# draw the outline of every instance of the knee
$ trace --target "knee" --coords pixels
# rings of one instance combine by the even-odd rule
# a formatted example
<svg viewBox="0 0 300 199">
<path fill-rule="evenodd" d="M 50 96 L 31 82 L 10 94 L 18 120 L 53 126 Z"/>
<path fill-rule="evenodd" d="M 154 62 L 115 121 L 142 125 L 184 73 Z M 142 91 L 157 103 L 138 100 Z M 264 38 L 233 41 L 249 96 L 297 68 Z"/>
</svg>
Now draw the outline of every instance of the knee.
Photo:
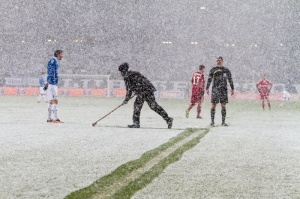
<svg viewBox="0 0 300 199">
<path fill-rule="evenodd" d="M 54 99 L 50 101 L 50 104 L 58 104 L 58 100 L 56 99 Z"/>
</svg>

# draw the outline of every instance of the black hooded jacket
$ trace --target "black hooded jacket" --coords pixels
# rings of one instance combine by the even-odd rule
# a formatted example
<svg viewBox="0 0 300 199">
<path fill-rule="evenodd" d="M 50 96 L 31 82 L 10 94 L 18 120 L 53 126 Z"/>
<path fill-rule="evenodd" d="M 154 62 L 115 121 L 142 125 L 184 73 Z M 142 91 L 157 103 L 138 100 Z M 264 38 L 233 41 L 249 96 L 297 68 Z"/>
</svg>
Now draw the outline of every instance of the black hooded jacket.
<svg viewBox="0 0 300 199">
<path fill-rule="evenodd" d="M 129 71 L 131 70 L 127 71 L 124 77 L 126 88 L 127 93 L 126 94 L 125 100 L 128 101 L 132 95 L 132 91 L 133 92 L 137 95 L 141 94 L 144 92 L 150 92 L 152 93 L 156 91 L 156 89 L 152 83 L 144 76 L 140 73 L 136 71 Z"/>
</svg>

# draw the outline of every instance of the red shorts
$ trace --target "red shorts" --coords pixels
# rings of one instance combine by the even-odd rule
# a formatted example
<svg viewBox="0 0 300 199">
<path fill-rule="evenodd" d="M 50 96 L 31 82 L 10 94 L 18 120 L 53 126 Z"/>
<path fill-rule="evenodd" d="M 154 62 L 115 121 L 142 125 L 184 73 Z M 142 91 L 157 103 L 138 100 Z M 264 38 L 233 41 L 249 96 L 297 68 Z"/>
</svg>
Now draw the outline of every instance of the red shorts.
<svg viewBox="0 0 300 199">
<path fill-rule="evenodd" d="M 269 93 L 267 92 L 261 92 L 260 94 L 260 98 L 263 99 L 268 99 L 269 95 Z"/>
<path fill-rule="evenodd" d="M 197 89 L 192 89 L 191 103 L 202 103 L 204 99 L 204 95 L 201 94 L 204 92 L 198 89 L 196 90 Z"/>
</svg>

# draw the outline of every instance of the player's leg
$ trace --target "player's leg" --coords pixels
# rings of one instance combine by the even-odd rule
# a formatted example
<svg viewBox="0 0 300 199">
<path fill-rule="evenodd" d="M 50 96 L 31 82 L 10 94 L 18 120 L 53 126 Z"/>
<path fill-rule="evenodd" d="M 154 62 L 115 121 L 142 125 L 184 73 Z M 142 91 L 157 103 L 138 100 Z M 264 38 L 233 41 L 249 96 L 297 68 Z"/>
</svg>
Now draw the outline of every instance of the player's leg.
<svg viewBox="0 0 300 199">
<path fill-rule="evenodd" d="M 47 100 L 49 102 L 48 111 L 48 117 L 47 122 L 51 122 L 53 121 L 51 117 L 52 109 L 53 100 L 52 102 L 53 98 L 54 100 L 53 96 L 54 97 L 51 90 L 51 86 L 50 83 L 46 92 Z"/>
<path fill-rule="evenodd" d="M 222 126 L 229 126 L 225 123 L 226 115 L 226 105 L 228 102 L 228 95 L 227 88 L 226 90 L 222 90 L 224 91 L 222 92 L 220 97 L 221 109 L 222 122 Z"/>
<path fill-rule="evenodd" d="M 214 122 L 215 114 L 216 104 L 218 103 L 212 103 L 211 106 L 211 124 L 209 125 L 214 126 Z"/>
<path fill-rule="evenodd" d="M 165 120 L 168 125 L 169 130 L 172 126 L 173 120 L 173 118 L 169 117 L 166 111 L 159 105 L 158 104 L 155 99 L 154 93 L 150 93 L 146 92 L 144 98 L 145 96 L 144 100 L 145 99 L 151 109 L 157 113 Z"/>
<path fill-rule="evenodd" d="M 186 118 L 190 117 L 189 116 L 189 113 L 192 108 L 194 107 L 197 102 L 197 98 L 200 94 L 194 90 L 192 90 L 192 94 L 190 104 L 187 110 L 186 111 Z"/>
<path fill-rule="evenodd" d="M 140 113 L 144 103 L 144 101 L 143 97 L 139 94 L 138 94 L 135 100 L 133 110 L 134 108 L 133 113 L 133 123 L 132 125 L 128 125 L 129 128 L 140 128 Z"/>
<path fill-rule="evenodd" d="M 219 100 L 219 96 L 220 98 L 218 90 L 214 89 L 212 89 L 211 100 L 211 124 L 209 125 L 214 126 L 214 122 L 215 114 L 216 104 L 219 103 L 220 99 Z"/>
<path fill-rule="evenodd" d="M 222 126 L 229 126 L 225 123 L 226 115 L 226 103 L 221 103 L 221 110 L 222 122 Z"/>
<path fill-rule="evenodd" d="M 186 118 L 190 117 L 189 116 L 189 112 L 195 105 L 195 103 L 193 99 L 192 99 L 190 104 L 187 110 L 186 111 Z"/>
<path fill-rule="evenodd" d="M 42 96 L 43 87 L 39 87 L 39 93 L 37 103 L 40 103 Z"/>
<path fill-rule="evenodd" d="M 269 97 L 267 94 L 265 98 L 266 99 L 269 110 L 271 110 L 271 106 L 270 102 Z"/>
<path fill-rule="evenodd" d="M 52 97 L 51 104 L 52 102 L 51 110 L 53 114 L 53 122 L 59 123 L 61 122 L 57 115 L 58 115 L 57 112 L 58 112 L 57 108 L 58 102 L 58 87 L 55 85 L 49 85 L 48 88 L 49 90 L 49 86 L 51 86 L 50 89 L 53 99 Z"/>
<path fill-rule="evenodd" d="M 202 108 L 202 104 L 204 100 L 204 95 L 202 95 L 199 100 L 197 108 L 197 118 L 201 118 L 199 119 L 203 118 L 200 116 Z"/>
<path fill-rule="evenodd" d="M 265 107 L 265 101 L 264 103 L 265 97 L 262 93 L 261 95 L 262 105 L 261 103 L 262 107 L 263 111 Z"/>
</svg>

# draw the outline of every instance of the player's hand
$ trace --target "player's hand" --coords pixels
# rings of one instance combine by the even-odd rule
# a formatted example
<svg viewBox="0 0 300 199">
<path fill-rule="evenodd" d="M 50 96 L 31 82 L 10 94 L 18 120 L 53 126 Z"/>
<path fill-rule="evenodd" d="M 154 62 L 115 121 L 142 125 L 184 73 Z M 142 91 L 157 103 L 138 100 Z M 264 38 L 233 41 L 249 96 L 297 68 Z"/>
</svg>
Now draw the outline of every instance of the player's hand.
<svg viewBox="0 0 300 199">
<path fill-rule="evenodd" d="M 126 100 L 124 100 L 122 104 L 123 105 L 127 104 L 129 102 Z"/>
<path fill-rule="evenodd" d="M 234 90 L 231 90 L 231 95 L 234 95 Z"/>
<path fill-rule="evenodd" d="M 272 89 L 268 89 L 268 93 L 270 93 L 270 90 Z"/>
<path fill-rule="evenodd" d="M 201 93 L 201 96 L 203 96 L 205 92 L 203 90 Z"/>
<path fill-rule="evenodd" d="M 259 94 L 261 91 L 261 89 L 258 89 Z"/>
<path fill-rule="evenodd" d="M 48 87 L 48 83 L 47 82 L 43 88 L 44 91 L 46 91 Z"/>
<path fill-rule="evenodd" d="M 209 95 L 209 89 L 206 90 L 207 95 Z"/>
</svg>

